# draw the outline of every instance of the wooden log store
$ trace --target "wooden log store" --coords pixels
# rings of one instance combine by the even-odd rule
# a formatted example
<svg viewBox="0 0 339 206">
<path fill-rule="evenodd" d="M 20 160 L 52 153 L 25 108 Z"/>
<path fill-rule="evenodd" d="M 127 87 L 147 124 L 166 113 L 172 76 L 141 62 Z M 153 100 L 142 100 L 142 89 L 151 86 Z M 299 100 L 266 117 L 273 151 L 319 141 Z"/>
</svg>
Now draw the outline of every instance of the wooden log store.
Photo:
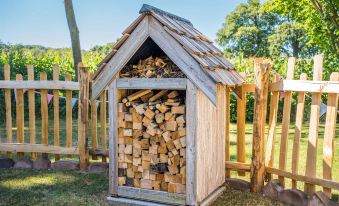
<svg viewBox="0 0 339 206">
<path fill-rule="evenodd" d="M 193 27 L 190 21 L 145 4 L 140 11 L 140 16 L 124 31 L 122 36 L 111 51 L 99 65 L 98 71 L 94 76 L 92 88 L 92 100 L 97 99 L 102 92 L 108 92 L 109 128 L 110 186 L 108 200 L 116 204 L 157 205 L 165 204 L 182 205 L 206 205 L 224 190 L 223 186 L 225 178 L 225 136 L 226 114 L 226 101 L 229 96 L 229 88 L 242 84 L 243 80 L 232 65 L 223 57 L 223 53 L 218 49 L 201 33 Z"/>
</svg>

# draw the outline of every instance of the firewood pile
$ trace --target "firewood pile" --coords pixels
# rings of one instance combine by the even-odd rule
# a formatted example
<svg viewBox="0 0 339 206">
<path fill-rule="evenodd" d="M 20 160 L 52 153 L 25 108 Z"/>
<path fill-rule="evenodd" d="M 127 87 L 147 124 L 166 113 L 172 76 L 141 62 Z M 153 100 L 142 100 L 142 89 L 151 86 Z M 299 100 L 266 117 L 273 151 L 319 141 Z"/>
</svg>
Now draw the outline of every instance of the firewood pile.
<svg viewBox="0 0 339 206">
<path fill-rule="evenodd" d="M 185 76 L 181 70 L 167 57 L 158 57 L 154 58 L 151 56 L 146 59 L 138 61 L 140 62 L 136 65 L 130 65 L 126 66 L 121 70 L 120 75 L 121 78 L 137 78 L 135 77 L 142 78 L 185 78 Z"/>
<path fill-rule="evenodd" d="M 119 185 L 155 190 L 166 191 L 172 193 L 185 193 L 186 169 L 186 150 L 185 105 L 185 98 L 177 91 L 173 91 L 163 90 L 159 91 L 145 90 L 141 90 L 128 95 L 121 94 L 122 102 L 118 104 L 118 165 L 119 169 L 118 174 L 118 181 Z"/>
</svg>

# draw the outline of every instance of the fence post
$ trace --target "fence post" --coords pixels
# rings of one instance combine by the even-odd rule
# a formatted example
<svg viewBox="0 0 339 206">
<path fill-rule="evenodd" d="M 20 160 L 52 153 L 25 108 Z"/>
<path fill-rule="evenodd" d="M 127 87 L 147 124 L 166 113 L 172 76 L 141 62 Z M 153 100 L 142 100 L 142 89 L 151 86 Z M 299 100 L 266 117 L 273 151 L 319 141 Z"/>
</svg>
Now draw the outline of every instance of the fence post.
<svg viewBox="0 0 339 206">
<path fill-rule="evenodd" d="M 261 63 L 255 62 L 254 67 L 254 79 L 256 88 L 255 89 L 255 105 L 254 110 L 253 133 L 252 160 L 251 167 L 251 192 L 259 192 L 264 183 L 265 164 L 264 163 L 264 134 L 266 118 L 267 100 L 270 70 L 271 66 L 267 63 Z"/>
<path fill-rule="evenodd" d="M 84 67 L 83 67 L 81 63 L 79 63 L 78 67 L 79 75 L 79 79 L 78 77 L 79 82 L 78 111 L 78 144 L 80 160 L 80 169 L 82 170 L 86 169 L 87 166 L 89 161 L 89 156 L 87 144 L 88 144 L 88 136 L 87 132 L 88 126 L 88 105 L 89 99 L 88 101 L 89 95 L 89 72 L 88 68 Z"/>
</svg>

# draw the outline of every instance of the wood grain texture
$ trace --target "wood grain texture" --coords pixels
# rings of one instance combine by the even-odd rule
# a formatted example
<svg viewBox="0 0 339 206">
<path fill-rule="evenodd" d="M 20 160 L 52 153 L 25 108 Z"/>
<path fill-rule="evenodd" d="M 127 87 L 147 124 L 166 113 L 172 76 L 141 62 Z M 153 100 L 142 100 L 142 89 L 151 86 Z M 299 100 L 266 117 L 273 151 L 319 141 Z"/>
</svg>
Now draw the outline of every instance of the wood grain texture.
<svg viewBox="0 0 339 206">
<path fill-rule="evenodd" d="M 187 80 L 186 101 L 186 131 L 186 205 L 195 205 L 197 202 L 197 183 L 196 158 L 196 150 L 197 122 L 197 103 L 196 105 L 197 97 L 197 89 L 194 84 Z"/>
<path fill-rule="evenodd" d="M 34 89 L 29 89 L 28 91 L 28 95 L 29 113 L 29 137 L 31 145 L 36 143 L 36 135 L 35 110 L 35 98 Z M 32 65 L 28 65 L 27 68 L 28 80 L 34 80 L 34 70 Z M 37 155 L 36 153 L 32 153 L 31 155 L 31 159 L 34 160 L 36 159 Z"/>
<path fill-rule="evenodd" d="M 98 147 L 97 129 L 97 105 L 98 101 L 97 100 L 93 100 L 92 102 L 91 100 L 91 129 L 92 145 L 92 149 L 97 149 Z M 96 160 L 99 158 L 95 155 L 92 155 L 92 160 Z"/>
<path fill-rule="evenodd" d="M 100 96 L 100 121 L 101 131 L 100 129 L 101 135 L 101 145 L 102 149 L 107 149 L 107 135 L 106 118 L 106 112 L 107 114 L 106 107 L 106 97 L 107 93 L 106 90 L 102 92 Z M 107 162 L 107 161 L 106 157 L 102 157 L 102 162 Z"/>
<path fill-rule="evenodd" d="M 79 151 L 77 147 L 63 147 L 51 145 L 39 144 L 35 144 L 15 143 L 0 143 L 0 151 L 19 152 L 25 153 L 28 152 L 42 153 L 47 154 L 45 153 L 54 154 L 67 154 L 78 155 Z"/>
<path fill-rule="evenodd" d="M 72 121 L 72 91 L 66 91 L 66 147 L 72 147 L 72 130 L 73 126 Z M 72 80 L 71 73 L 70 75 L 69 73 L 65 75 L 65 82 L 71 82 Z"/>
<path fill-rule="evenodd" d="M 42 137 L 42 144 L 48 144 L 48 107 L 48 103 L 47 90 L 43 89 L 42 91 L 41 89 L 41 119 L 42 133 L 41 131 Z M 40 80 L 47 80 L 47 75 L 45 72 L 41 72 L 40 75 Z"/>
<path fill-rule="evenodd" d="M 226 104 L 225 113 L 226 118 L 225 129 L 225 161 L 229 161 L 230 159 L 230 88 L 228 87 L 226 87 L 226 99 L 225 106 Z M 229 178 L 230 176 L 230 172 L 226 167 L 226 175 L 225 173 L 226 178 Z"/>
<path fill-rule="evenodd" d="M 270 98 L 270 109 L 269 124 L 267 140 L 266 146 L 265 157 L 265 165 L 268 166 L 273 166 L 274 158 L 274 150 L 275 140 L 276 130 L 277 118 L 278 110 L 279 96 L 279 92 L 272 92 L 272 94 Z M 273 83 L 274 82 L 278 81 L 280 77 L 278 75 L 274 75 L 273 79 Z M 270 180 L 272 178 L 269 173 L 266 177 Z"/>
<path fill-rule="evenodd" d="M 65 83 L 64 81 L 44 80 L 37 81 L 31 80 L 27 80 L 20 82 L 11 81 L 7 80 L 0 80 L 0 88 L 10 89 L 50 89 L 69 90 L 79 90 L 79 84 L 76 82 Z"/>
<path fill-rule="evenodd" d="M 290 92 L 284 92 L 284 109 L 283 107 L 284 114 L 283 112 L 282 128 L 280 145 L 279 160 L 279 169 L 284 170 L 286 170 L 287 153 L 288 149 L 288 141 L 289 127 L 290 121 L 291 105 L 292 93 Z M 296 61 L 296 57 L 290 57 L 288 60 L 288 66 L 287 75 L 286 79 L 293 79 L 295 65 Z M 282 185 L 285 185 L 284 177 L 279 177 L 279 180 Z"/>
<path fill-rule="evenodd" d="M 186 79 L 184 78 L 165 78 L 161 79 L 153 78 L 120 78 L 122 79 L 117 79 L 117 87 L 120 89 L 166 89 L 185 90 L 186 88 Z"/>
<path fill-rule="evenodd" d="M 9 89 L 5 89 L 5 99 L 6 117 L 6 137 L 7 143 L 12 143 L 13 141 L 12 127 L 12 123 L 11 104 L 11 90 Z M 4 67 L 4 76 L 5 80 L 10 80 L 10 66 L 9 64 L 5 64 Z M 12 158 L 12 154 L 8 152 L 7 155 L 7 157 Z"/>
<path fill-rule="evenodd" d="M 339 89 L 339 83 L 334 81 L 324 81 L 304 80 L 282 80 L 277 82 L 270 85 L 270 91 L 286 91 L 307 92 L 312 92 L 331 93 L 336 93 Z"/>
<path fill-rule="evenodd" d="M 17 89 L 16 92 L 16 120 L 17 134 L 16 132 L 17 142 L 20 143 L 24 143 L 24 104 L 23 93 L 23 89 Z M 22 75 L 21 74 L 17 74 L 16 76 L 16 80 L 18 81 L 22 81 L 23 79 Z M 19 152 L 18 151 L 17 155 L 19 159 L 23 159 L 24 155 L 23 153 Z"/>
<path fill-rule="evenodd" d="M 53 107 L 54 107 L 53 112 L 54 116 L 53 114 L 54 122 L 53 120 L 54 128 L 54 145 L 56 146 L 60 146 L 59 135 L 59 90 L 53 90 L 53 96 L 54 94 L 53 101 Z M 54 65 L 53 75 L 53 79 L 54 81 L 58 81 L 59 79 L 59 70 L 58 65 Z M 58 154 L 55 155 L 55 161 L 60 160 L 60 155 Z"/>
<path fill-rule="evenodd" d="M 336 130 L 337 112 L 338 105 L 339 89 L 337 93 L 338 94 L 328 94 L 327 106 L 326 117 L 325 130 L 323 148 L 323 178 L 325 179 L 332 180 L 332 169 L 333 163 L 334 147 L 334 143 Z M 339 83 L 339 73 L 337 72 L 331 74 L 330 80 L 333 81 L 338 81 Z M 331 189 L 329 188 L 324 187 L 324 191 L 327 196 L 331 198 Z"/>
<path fill-rule="evenodd" d="M 253 139 L 252 152 L 251 175 L 251 191 L 255 192 L 259 192 L 264 183 L 265 164 L 264 161 L 264 134 L 266 114 L 267 104 L 268 87 L 269 83 L 269 77 L 271 66 L 270 64 L 258 63 L 254 63 L 254 80 L 256 85 L 255 98 L 254 116 L 253 127 Z"/>
<path fill-rule="evenodd" d="M 318 139 L 319 119 L 320 111 L 321 97 L 321 93 L 313 93 L 312 95 L 311 112 L 309 128 L 308 146 L 307 149 L 306 165 L 305 176 L 312 177 L 316 177 L 316 165 L 317 147 Z M 314 57 L 314 61 L 313 80 L 318 81 L 322 80 L 323 62 L 323 57 L 322 55 L 318 55 Z M 315 185 L 311 184 L 305 183 L 304 191 L 308 194 L 313 194 L 315 191 Z"/>
<path fill-rule="evenodd" d="M 304 114 L 304 110 L 305 98 L 306 93 L 304 92 L 298 92 L 297 103 L 296 119 L 295 124 L 295 134 L 293 142 L 292 157 L 292 173 L 294 174 L 298 174 L 299 160 L 300 141 L 301 137 L 302 130 L 302 126 Z M 297 187 L 297 182 L 294 180 L 292 180 L 292 188 L 296 189 Z M 307 78 L 307 74 L 303 73 L 300 77 L 301 80 L 306 80 Z"/>
<path fill-rule="evenodd" d="M 242 91 L 240 97 L 237 97 L 237 157 L 237 162 L 239 162 L 244 163 L 246 159 L 246 153 L 245 149 L 246 145 L 245 133 L 246 109 L 246 92 L 244 92 L 244 90 L 242 86 L 240 86 Z M 242 72 L 243 73 L 240 73 L 244 80 L 246 81 L 246 73 Z M 239 177 L 240 176 L 244 176 L 246 174 L 243 172 L 238 172 Z"/>
</svg>

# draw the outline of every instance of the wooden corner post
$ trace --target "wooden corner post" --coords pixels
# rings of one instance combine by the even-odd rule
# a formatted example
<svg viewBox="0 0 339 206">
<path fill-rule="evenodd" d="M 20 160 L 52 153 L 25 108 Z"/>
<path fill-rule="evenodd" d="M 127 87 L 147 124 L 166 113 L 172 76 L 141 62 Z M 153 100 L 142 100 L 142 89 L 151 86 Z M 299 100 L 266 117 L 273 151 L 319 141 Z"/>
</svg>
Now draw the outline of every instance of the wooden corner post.
<svg viewBox="0 0 339 206">
<path fill-rule="evenodd" d="M 89 81 L 90 75 L 88 68 L 87 68 L 80 65 L 78 66 L 79 76 L 79 85 L 78 108 L 78 142 L 80 161 L 80 169 L 83 170 L 87 168 L 88 162 L 88 154 L 87 141 L 88 136 L 87 132 L 88 126 L 88 114 L 89 92 Z"/>
<path fill-rule="evenodd" d="M 267 101 L 268 89 L 269 81 L 269 77 L 271 65 L 267 63 L 255 63 L 254 68 L 254 79 L 256 88 L 255 89 L 255 105 L 254 112 L 253 135 L 252 157 L 251 170 L 251 192 L 259 192 L 264 183 L 265 164 L 264 161 L 264 134 L 266 117 Z"/>
</svg>

